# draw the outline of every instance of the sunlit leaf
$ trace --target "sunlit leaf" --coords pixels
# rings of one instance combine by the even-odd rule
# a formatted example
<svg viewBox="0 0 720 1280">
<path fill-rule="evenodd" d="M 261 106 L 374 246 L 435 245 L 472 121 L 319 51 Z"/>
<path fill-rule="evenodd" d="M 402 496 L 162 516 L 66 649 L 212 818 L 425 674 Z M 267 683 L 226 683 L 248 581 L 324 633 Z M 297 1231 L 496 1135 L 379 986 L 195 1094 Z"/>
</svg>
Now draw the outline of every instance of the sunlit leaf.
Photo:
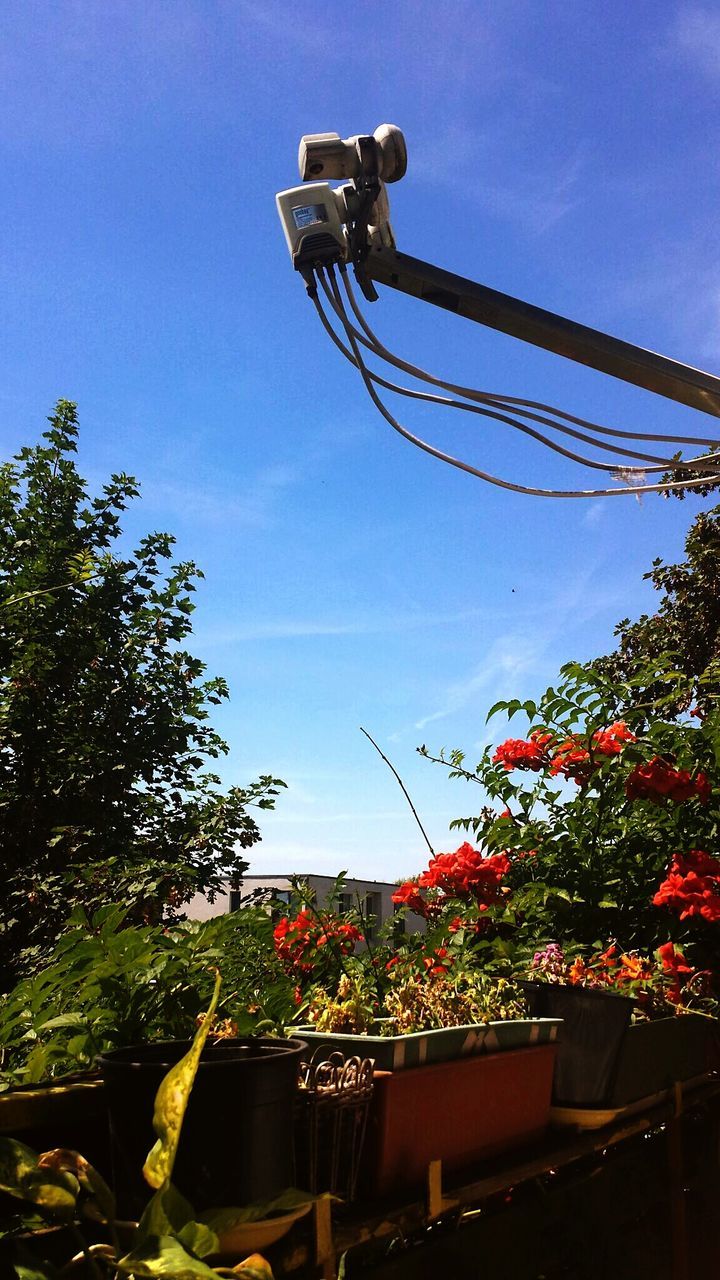
<svg viewBox="0 0 720 1280">
<path fill-rule="evenodd" d="M 158 1139 L 148 1156 L 143 1169 L 144 1177 L 151 1187 L 159 1188 L 169 1181 L 172 1173 L 183 1121 L 202 1051 L 208 1036 L 219 998 L 222 977 L 218 972 L 210 1006 L 187 1054 L 171 1068 L 161 1083 L 156 1095 L 153 1119 L 153 1126 Z"/>
</svg>

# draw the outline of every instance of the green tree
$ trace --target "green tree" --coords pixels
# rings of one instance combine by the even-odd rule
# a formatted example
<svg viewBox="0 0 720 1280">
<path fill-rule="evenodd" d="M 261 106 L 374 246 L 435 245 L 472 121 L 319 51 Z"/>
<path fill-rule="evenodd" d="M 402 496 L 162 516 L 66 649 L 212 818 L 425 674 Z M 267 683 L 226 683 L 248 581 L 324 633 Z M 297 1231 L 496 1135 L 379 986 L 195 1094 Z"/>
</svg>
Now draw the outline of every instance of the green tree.
<svg viewBox="0 0 720 1280">
<path fill-rule="evenodd" d="M 240 875 L 248 865 L 241 854 L 261 837 L 248 807 L 272 808 L 281 782 L 266 775 L 247 787 L 223 788 L 211 765 L 228 747 L 208 723 L 208 709 L 229 697 L 223 678 L 205 679 L 205 666 L 182 647 L 191 629 L 192 593 L 201 574 L 192 562 L 173 562 L 174 539 L 164 532 L 147 535 L 130 557 L 117 553 L 121 514 L 140 490 L 132 476 L 116 475 L 92 498 L 76 466 L 78 424 L 75 404 L 60 400 L 39 445 L 23 448 L 13 461 L 0 468 L 0 864 L 5 881 L 0 936 L 0 962 L 8 983 L 22 970 L 22 963 L 51 941 L 76 902 L 93 908 L 109 899 L 124 901 L 135 919 L 157 919 L 164 907 L 176 910 L 198 890 L 213 894 L 224 876 Z"/>
<path fill-rule="evenodd" d="M 720 505 L 699 514 L 690 528 L 685 543 L 686 561 L 668 566 L 658 558 L 645 576 L 662 595 L 657 613 L 643 615 L 636 621 L 622 620 L 614 630 L 619 644 L 614 652 L 592 662 L 590 666 L 613 681 L 628 681 L 666 654 L 670 654 L 675 667 L 694 682 L 693 692 L 676 705 L 676 712 L 685 711 L 694 697 L 704 710 L 720 695 L 718 681 L 699 681 L 704 672 L 720 658 Z M 638 686 L 635 691 L 635 702 L 652 701 L 663 693 L 665 686 L 660 682 L 650 682 L 646 687 Z"/>
</svg>

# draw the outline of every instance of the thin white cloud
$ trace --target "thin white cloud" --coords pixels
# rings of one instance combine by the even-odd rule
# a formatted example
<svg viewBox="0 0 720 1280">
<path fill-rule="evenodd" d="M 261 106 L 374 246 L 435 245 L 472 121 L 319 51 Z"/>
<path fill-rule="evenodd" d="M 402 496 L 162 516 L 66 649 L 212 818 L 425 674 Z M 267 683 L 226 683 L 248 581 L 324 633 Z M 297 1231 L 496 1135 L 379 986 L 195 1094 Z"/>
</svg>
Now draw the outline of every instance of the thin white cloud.
<svg viewBox="0 0 720 1280">
<path fill-rule="evenodd" d="M 272 524 L 282 495 L 299 480 L 298 472 L 291 468 L 279 465 L 262 469 L 242 484 L 237 493 L 230 493 L 218 487 L 204 488 L 201 481 L 195 484 L 185 484 L 173 481 L 146 479 L 143 484 L 142 497 L 147 508 L 154 508 L 181 518 L 191 516 L 195 523 L 233 527 L 266 528 Z"/>
<path fill-rule="evenodd" d="M 513 686 L 519 677 L 543 669 L 547 664 L 547 659 L 559 637 L 565 642 L 568 621 L 577 626 L 597 616 L 615 601 L 615 590 L 599 589 L 594 580 L 601 561 L 587 566 L 552 597 L 546 598 L 541 606 L 534 602 L 529 611 L 533 628 L 508 632 L 495 640 L 482 662 L 464 679 L 448 686 L 438 707 L 415 722 L 414 730 L 422 730 L 428 725 L 447 718 L 475 701 L 478 695 L 494 694 L 497 689 L 501 697 L 506 695 L 505 691 Z"/>
<path fill-rule="evenodd" d="M 366 616 L 348 620 L 288 618 L 252 621 L 227 628 L 214 628 L 205 632 L 196 631 L 205 646 L 219 646 L 264 639 L 288 639 L 323 636 L 344 636 L 401 633 L 488 619 L 502 615 L 483 608 L 453 613 Z"/>
<path fill-rule="evenodd" d="M 593 502 L 587 507 L 583 516 L 583 523 L 586 527 L 593 528 L 597 527 L 601 521 L 607 505 L 607 500 L 601 500 Z"/>
<path fill-rule="evenodd" d="M 481 666 L 476 669 L 471 676 L 448 687 L 441 707 L 415 722 L 414 729 L 421 730 L 430 724 L 445 718 L 462 709 L 480 693 L 484 692 L 501 677 L 509 683 L 517 676 L 534 668 L 546 645 L 541 641 L 532 641 L 521 635 L 509 634 L 500 637 L 494 642 Z"/>
<path fill-rule="evenodd" d="M 587 161 L 587 145 L 581 144 L 561 152 L 553 159 L 544 153 L 541 164 L 512 149 L 507 152 L 513 157 L 510 163 L 497 139 L 503 132 L 503 127 L 495 122 L 492 133 L 482 133 L 475 127 L 456 121 L 442 133 L 432 136 L 413 156 L 413 179 L 425 183 L 440 184 L 455 190 L 461 174 L 463 189 L 477 206 L 500 218 L 515 222 L 536 235 L 546 232 L 582 202 L 581 180 Z"/>
<path fill-rule="evenodd" d="M 680 8 L 674 26 L 669 35 L 666 48 L 668 52 L 677 56 L 685 63 L 711 80 L 720 80 L 720 11 L 693 5 L 687 5 Z"/>
</svg>

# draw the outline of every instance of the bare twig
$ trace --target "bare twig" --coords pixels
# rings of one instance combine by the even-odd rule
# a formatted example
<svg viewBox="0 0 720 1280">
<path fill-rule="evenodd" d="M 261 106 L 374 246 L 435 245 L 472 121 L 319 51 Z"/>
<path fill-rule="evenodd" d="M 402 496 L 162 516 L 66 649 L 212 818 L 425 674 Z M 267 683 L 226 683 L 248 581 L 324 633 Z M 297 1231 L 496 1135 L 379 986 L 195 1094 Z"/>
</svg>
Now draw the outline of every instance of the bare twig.
<svg viewBox="0 0 720 1280">
<path fill-rule="evenodd" d="M 435 852 L 426 833 L 410 796 L 398 772 L 368 732 L 360 725 L 361 731 L 371 743 L 383 760 L 388 766 L 395 777 L 405 796 L 415 819 L 425 841 L 432 856 L 435 857 Z"/>
</svg>

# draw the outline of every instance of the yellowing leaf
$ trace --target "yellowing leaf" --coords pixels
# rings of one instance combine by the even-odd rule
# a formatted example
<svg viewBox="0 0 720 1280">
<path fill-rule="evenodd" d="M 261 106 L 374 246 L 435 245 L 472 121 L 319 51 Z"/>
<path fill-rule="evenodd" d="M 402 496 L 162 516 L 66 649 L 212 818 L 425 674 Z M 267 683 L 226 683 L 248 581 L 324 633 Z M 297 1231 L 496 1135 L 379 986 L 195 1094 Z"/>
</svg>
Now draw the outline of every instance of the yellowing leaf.
<svg viewBox="0 0 720 1280">
<path fill-rule="evenodd" d="M 143 1168 L 143 1175 L 151 1187 L 158 1189 L 169 1181 L 172 1173 L 184 1117 L 200 1059 L 218 1003 L 222 976 L 217 972 L 213 995 L 210 1006 L 187 1054 L 171 1068 L 162 1081 L 156 1094 L 153 1118 L 153 1127 L 159 1138 L 150 1152 Z"/>
<path fill-rule="evenodd" d="M 273 1274 L 268 1261 L 256 1252 L 232 1268 L 232 1273 L 243 1278 L 243 1280 L 273 1280 Z"/>
</svg>

